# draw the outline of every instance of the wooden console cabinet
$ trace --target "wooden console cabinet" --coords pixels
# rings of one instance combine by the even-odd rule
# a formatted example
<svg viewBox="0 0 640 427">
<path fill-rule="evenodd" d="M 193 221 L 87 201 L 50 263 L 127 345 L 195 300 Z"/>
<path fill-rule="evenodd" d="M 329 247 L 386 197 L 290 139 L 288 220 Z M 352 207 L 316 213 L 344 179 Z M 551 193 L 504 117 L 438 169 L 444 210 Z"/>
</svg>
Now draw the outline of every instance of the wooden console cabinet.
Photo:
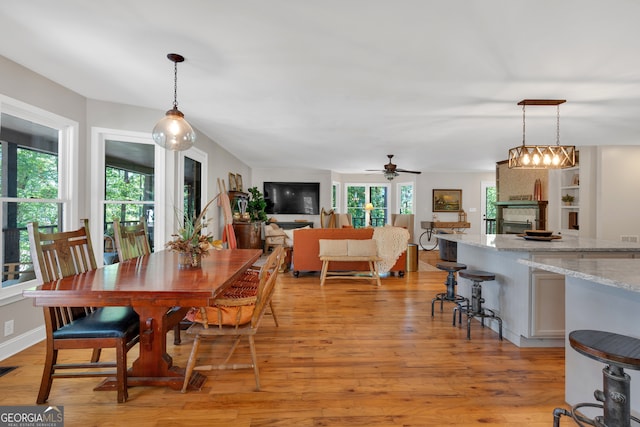
<svg viewBox="0 0 640 427">
<path fill-rule="evenodd" d="M 242 249 L 262 249 L 262 240 L 261 236 L 262 230 L 262 222 L 233 222 L 233 228 L 235 233 L 237 244 L 237 248 Z"/>
</svg>

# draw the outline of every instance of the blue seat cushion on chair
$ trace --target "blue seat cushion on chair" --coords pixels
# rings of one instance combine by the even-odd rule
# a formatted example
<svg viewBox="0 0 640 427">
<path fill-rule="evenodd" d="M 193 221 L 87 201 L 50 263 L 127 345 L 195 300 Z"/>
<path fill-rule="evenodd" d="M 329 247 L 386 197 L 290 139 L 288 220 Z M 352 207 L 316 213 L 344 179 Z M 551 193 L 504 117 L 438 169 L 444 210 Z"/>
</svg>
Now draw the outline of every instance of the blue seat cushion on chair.
<svg viewBox="0 0 640 427">
<path fill-rule="evenodd" d="M 79 318 L 57 330 L 53 334 L 54 339 L 102 338 L 119 338 L 133 335 L 139 332 L 139 315 L 130 307 L 101 307 L 84 317 Z"/>
</svg>

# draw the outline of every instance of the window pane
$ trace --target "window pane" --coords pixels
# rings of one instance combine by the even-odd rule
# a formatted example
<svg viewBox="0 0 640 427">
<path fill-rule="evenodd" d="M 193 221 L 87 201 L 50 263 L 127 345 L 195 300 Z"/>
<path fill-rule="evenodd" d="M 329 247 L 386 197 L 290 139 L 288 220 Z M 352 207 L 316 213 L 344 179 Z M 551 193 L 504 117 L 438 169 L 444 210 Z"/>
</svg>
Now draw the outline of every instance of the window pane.
<svg viewBox="0 0 640 427">
<path fill-rule="evenodd" d="M 0 132 L 1 154 L 0 170 L 2 178 L 2 196 L 7 197 L 52 199 L 58 198 L 58 130 L 30 122 L 7 114 L 2 114 L 0 118 L 1 122 Z"/>
<path fill-rule="evenodd" d="M 21 202 L 3 202 L 2 206 L 3 212 L 11 213 L 4 218 L 10 220 L 8 225 L 3 226 L 3 267 L 2 287 L 35 278 L 30 254 L 28 234 L 26 226 L 28 222 L 37 221 L 39 226 L 39 230 L 45 232 L 57 232 L 61 230 L 62 218 L 62 203 Z"/>
<path fill-rule="evenodd" d="M 185 157 L 184 162 L 184 181 L 183 185 L 184 199 L 183 213 L 185 218 L 195 218 L 200 214 L 202 206 L 201 200 L 202 194 L 201 186 L 202 176 L 201 163 L 195 160 Z"/>
<path fill-rule="evenodd" d="M 150 144 L 144 144 L 107 140 L 105 146 L 105 200 L 132 201 L 154 201 L 154 146 Z"/>
<path fill-rule="evenodd" d="M 352 225 L 356 228 L 366 227 L 365 212 L 364 207 L 366 202 L 365 199 L 365 186 L 347 186 L 347 213 L 351 214 L 352 218 Z"/>
<path fill-rule="evenodd" d="M 2 203 L 2 247 L 0 253 L 3 267 L 2 284 L 3 288 L 35 278 L 29 247 L 29 242 L 26 224 L 37 220 L 41 231 L 54 232 L 61 230 L 63 205 L 59 201 L 58 143 L 59 130 L 4 113 L 0 117 L 0 158 L 1 194 L 6 198 Z M 48 202 L 19 201 L 16 199 L 50 199 Z"/>
<path fill-rule="evenodd" d="M 371 216 L 371 225 L 374 227 L 379 227 L 383 226 L 387 223 L 388 207 L 388 192 L 386 186 L 372 186 L 370 189 L 370 200 L 374 207 L 370 214 Z"/>
<path fill-rule="evenodd" d="M 400 214 L 413 214 L 413 185 L 410 184 L 406 185 L 400 185 Z"/>
</svg>

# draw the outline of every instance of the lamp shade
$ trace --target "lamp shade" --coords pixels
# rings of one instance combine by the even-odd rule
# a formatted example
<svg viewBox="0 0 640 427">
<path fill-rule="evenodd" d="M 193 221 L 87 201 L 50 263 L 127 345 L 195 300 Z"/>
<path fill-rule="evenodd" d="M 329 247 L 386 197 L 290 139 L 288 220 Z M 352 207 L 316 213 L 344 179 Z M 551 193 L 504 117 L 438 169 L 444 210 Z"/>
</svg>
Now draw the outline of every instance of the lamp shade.
<svg viewBox="0 0 640 427">
<path fill-rule="evenodd" d="M 184 118 L 184 114 L 176 108 L 167 111 L 166 115 L 154 127 L 152 133 L 152 137 L 155 143 L 163 148 L 175 151 L 182 151 L 191 148 L 194 144 L 196 139 L 196 135 L 190 124 Z"/>
<path fill-rule="evenodd" d="M 368 211 L 370 211 L 374 209 L 374 207 L 372 203 L 367 203 L 365 206 L 365 210 Z"/>
<path fill-rule="evenodd" d="M 166 149 L 174 151 L 182 151 L 191 148 L 194 144 L 196 139 L 196 135 L 192 127 L 184 118 L 184 114 L 178 110 L 177 93 L 177 63 L 185 61 L 182 55 L 174 53 L 168 53 L 167 58 L 174 63 L 174 95 L 173 108 L 166 112 L 166 116 L 158 122 L 153 129 L 152 134 L 152 138 L 156 144 Z"/>
</svg>

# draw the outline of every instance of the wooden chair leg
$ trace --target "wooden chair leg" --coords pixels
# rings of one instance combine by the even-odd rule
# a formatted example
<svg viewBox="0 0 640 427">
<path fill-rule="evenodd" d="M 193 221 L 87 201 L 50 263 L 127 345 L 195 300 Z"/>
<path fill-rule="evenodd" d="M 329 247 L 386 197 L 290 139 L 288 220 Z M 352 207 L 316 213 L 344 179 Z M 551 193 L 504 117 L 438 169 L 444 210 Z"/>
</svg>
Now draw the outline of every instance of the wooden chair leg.
<svg viewBox="0 0 640 427">
<path fill-rule="evenodd" d="M 249 335 L 248 337 L 250 348 L 251 355 L 252 359 L 252 363 L 254 371 L 255 378 L 256 384 L 256 391 L 260 391 L 260 385 L 258 365 L 257 360 L 257 356 L 255 346 L 254 337 L 253 335 Z"/>
<path fill-rule="evenodd" d="M 181 343 L 181 327 L 180 323 L 179 323 L 174 326 L 174 345 L 180 345 Z"/>
<path fill-rule="evenodd" d="M 186 393 L 190 378 L 194 370 L 198 351 L 200 343 L 200 335 L 195 335 L 192 348 L 190 355 L 185 371 L 185 377 L 183 385 L 181 392 Z"/>
<path fill-rule="evenodd" d="M 99 348 L 95 348 L 97 349 L 93 349 L 92 357 L 91 359 L 91 363 L 98 363 L 101 355 L 101 349 Z"/>
<path fill-rule="evenodd" d="M 43 374 L 39 391 L 36 403 L 39 404 L 44 404 L 48 399 L 52 385 L 53 379 L 53 373 L 54 369 L 53 366 L 57 363 L 57 359 L 58 351 L 52 348 L 48 348 L 47 351 L 45 363 L 43 369 Z"/>
<path fill-rule="evenodd" d="M 279 327 L 279 323 L 275 312 L 273 308 L 272 301 L 269 301 L 270 312 L 274 320 L 276 328 L 277 327 Z"/>
</svg>

